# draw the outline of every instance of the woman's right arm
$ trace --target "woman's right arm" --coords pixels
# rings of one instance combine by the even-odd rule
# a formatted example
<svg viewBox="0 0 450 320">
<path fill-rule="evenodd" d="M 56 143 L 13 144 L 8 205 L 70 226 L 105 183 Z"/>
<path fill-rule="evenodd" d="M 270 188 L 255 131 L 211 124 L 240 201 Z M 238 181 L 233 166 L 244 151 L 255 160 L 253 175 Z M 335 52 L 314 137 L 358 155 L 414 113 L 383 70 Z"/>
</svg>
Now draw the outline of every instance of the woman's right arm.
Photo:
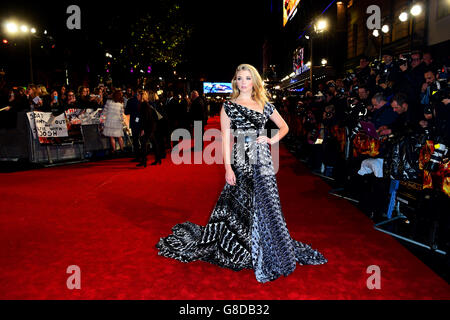
<svg viewBox="0 0 450 320">
<path fill-rule="evenodd" d="M 230 120 L 225 111 L 224 107 L 222 107 L 220 114 L 221 129 L 222 137 L 222 148 L 224 160 L 224 164 L 226 172 L 226 180 L 228 184 L 233 185 L 235 184 L 236 180 L 234 173 L 231 166 L 231 137 Z"/>
</svg>

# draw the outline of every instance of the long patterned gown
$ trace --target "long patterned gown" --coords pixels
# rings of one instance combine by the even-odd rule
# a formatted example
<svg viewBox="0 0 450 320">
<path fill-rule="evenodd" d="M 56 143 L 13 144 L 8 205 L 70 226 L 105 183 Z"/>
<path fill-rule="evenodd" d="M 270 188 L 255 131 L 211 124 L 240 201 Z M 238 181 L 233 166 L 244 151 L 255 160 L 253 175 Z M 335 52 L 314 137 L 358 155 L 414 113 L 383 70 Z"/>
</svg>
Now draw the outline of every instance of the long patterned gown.
<svg viewBox="0 0 450 320">
<path fill-rule="evenodd" d="M 156 246 L 159 250 L 158 254 L 185 262 L 201 260 L 238 271 L 244 269 L 254 269 L 257 281 L 262 282 L 272 281 L 282 275 L 286 276 L 293 272 L 297 263 L 301 265 L 319 265 L 327 262 L 323 255 L 308 245 L 292 239 L 287 228 L 281 208 L 280 199 L 269 144 L 256 142 L 256 137 L 264 131 L 264 127 L 275 107 L 269 103 L 265 104 L 263 113 L 232 102 L 228 101 L 222 105 L 231 122 L 231 129 L 237 140 L 233 147 L 231 165 L 236 177 L 236 184 L 233 186 L 226 183 L 219 197 L 206 226 L 201 226 L 188 221 L 174 226 L 170 235 L 161 239 Z"/>
</svg>

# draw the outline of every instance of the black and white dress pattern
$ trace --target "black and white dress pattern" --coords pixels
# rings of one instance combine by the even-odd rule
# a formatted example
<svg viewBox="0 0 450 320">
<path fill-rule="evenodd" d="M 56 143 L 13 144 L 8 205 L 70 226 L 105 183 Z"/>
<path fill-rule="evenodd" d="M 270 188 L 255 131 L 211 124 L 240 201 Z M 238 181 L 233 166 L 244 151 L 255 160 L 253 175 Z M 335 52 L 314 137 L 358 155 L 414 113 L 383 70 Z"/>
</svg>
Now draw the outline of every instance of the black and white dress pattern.
<svg viewBox="0 0 450 320">
<path fill-rule="evenodd" d="M 233 146 L 232 161 L 231 165 L 236 177 L 236 184 L 233 186 L 226 183 L 213 210 L 206 226 L 202 226 L 189 222 L 178 224 L 172 228 L 173 233 L 159 241 L 157 245 L 159 255 L 176 259 L 183 262 L 201 260 L 237 271 L 244 269 L 253 269 L 257 280 L 262 283 L 276 279 L 282 275 L 286 276 L 293 272 L 297 263 L 301 265 L 319 265 L 327 262 L 323 255 L 309 245 L 292 239 L 287 228 L 281 207 L 276 179 L 269 144 L 256 142 L 256 137 L 263 133 L 265 125 L 274 110 L 274 106 L 269 103 L 265 104 L 263 113 L 229 101 L 222 105 L 231 122 L 231 128 L 238 140 Z"/>
</svg>

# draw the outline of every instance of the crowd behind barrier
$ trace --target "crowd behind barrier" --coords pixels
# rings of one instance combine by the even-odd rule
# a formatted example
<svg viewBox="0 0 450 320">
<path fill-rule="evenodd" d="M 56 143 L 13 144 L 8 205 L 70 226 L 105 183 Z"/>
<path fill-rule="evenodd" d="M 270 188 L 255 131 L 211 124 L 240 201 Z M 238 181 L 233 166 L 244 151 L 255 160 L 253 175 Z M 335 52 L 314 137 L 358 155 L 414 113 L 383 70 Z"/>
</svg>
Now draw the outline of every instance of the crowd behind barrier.
<svg viewBox="0 0 450 320">
<path fill-rule="evenodd" d="M 429 52 L 415 51 L 395 57 L 393 53 L 385 50 L 382 62 L 362 55 L 359 66 L 355 72 L 348 72 L 345 76 L 317 84 L 313 92 L 307 82 L 301 90 L 301 95 L 278 95 L 276 103 L 280 113 L 288 124 L 290 129 L 287 138 L 297 154 L 318 174 L 333 179 L 341 189 L 340 193 L 358 201 L 362 209 L 377 223 L 392 217 L 393 203 L 400 199 L 394 199 L 394 194 L 409 198 L 401 203 L 413 218 L 412 236 L 417 236 L 415 229 L 425 227 L 424 241 L 432 248 L 443 247 L 449 252 L 450 217 L 449 210 L 450 188 L 449 148 L 450 142 L 450 91 L 448 87 L 449 63 L 448 57 L 436 62 Z"/>
<path fill-rule="evenodd" d="M 159 96 L 156 92 L 145 90 L 137 90 L 131 87 L 123 89 L 99 85 L 90 94 L 90 87 L 80 86 L 76 91 L 62 86 L 56 89 L 49 90 L 44 86 L 30 85 L 26 88 L 20 87 L 8 87 L 7 82 L 1 81 L 0 86 L 0 159 L 5 160 L 27 159 L 31 162 L 40 163 L 51 163 L 69 160 L 81 160 L 97 155 L 105 155 L 113 153 L 129 152 L 142 162 L 146 162 L 146 156 L 150 147 L 156 152 L 157 160 L 165 157 L 165 150 L 172 147 L 171 132 L 179 127 L 193 131 L 193 121 L 203 121 L 202 131 L 209 116 L 218 115 L 223 99 L 201 97 L 195 89 L 190 95 L 184 92 L 175 92 L 168 90 L 166 94 Z"/>
</svg>

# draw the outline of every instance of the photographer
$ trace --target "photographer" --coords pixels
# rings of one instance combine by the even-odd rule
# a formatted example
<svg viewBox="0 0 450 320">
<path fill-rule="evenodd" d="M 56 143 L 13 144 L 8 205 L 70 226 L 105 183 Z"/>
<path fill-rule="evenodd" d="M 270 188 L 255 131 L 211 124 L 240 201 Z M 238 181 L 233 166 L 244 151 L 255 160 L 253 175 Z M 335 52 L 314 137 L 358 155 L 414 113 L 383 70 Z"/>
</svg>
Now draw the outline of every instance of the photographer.
<svg viewBox="0 0 450 320">
<path fill-rule="evenodd" d="M 396 137 L 401 137 L 418 133 L 420 128 L 419 124 L 419 120 L 416 116 L 416 112 L 415 112 L 409 107 L 408 96 L 404 93 L 397 93 L 394 97 L 392 103 L 392 110 L 399 115 L 395 121 L 392 124 L 380 126 L 378 129 L 378 134 L 381 136 L 386 136 L 393 135 Z"/>
<path fill-rule="evenodd" d="M 401 92 L 405 93 L 410 97 L 412 106 L 409 106 L 417 111 L 419 109 L 416 103 L 420 98 L 421 87 L 424 82 L 424 78 L 423 76 L 425 68 L 422 57 L 422 53 L 419 51 L 414 51 L 409 55 L 405 54 L 400 56 L 398 63 L 401 72 L 400 72 L 398 80 L 398 85 L 396 86 L 397 92 Z"/>
<path fill-rule="evenodd" d="M 336 137 L 333 133 L 337 124 L 336 114 L 334 105 L 329 105 L 324 108 L 321 127 L 323 130 L 323 140 L 322 144 L 323 160 L 322 160 L 325 170 L 324 175 L 331 177 L 333 173 L 333 170 L 336 166 L 338 161 L 339 149 L 339 143 Z"/>
<path fill-rule="evenodd" d="M 398 117 L 398 114 L 394 112 L 390 105 L 388 104 L 387 99 L 383 94 L 379 92 L 374 95 L 372 99 L 373 110 L 369 116 L 370 121 L 374 124 L 375 128 L 378 129 L 383 126 L 388 126 L 395 122 Z"/>
<path fill-rule="evenodd" d="M 373 87 L 374 89 L 375 83 L 375 78 L 372 72 L 371 71 L 369 59 L 367 56 L 363 55 L 360 59 L 360 63 L 359 67 L 356 71 L 355 75 L 357 80 L 359 84 L 367 86 L 372 92 Z"/>
<path fill-rule="evenodd" d="M 383 51 L 383 63 L 377 63 L 379 62 L 373 64 L 372 73 L 375 77 L 375 92 L 382 92 L 385 97 L 391 97 L 397 88 L 395 88 L 399 81 L 399 76 L 400 70 L 398 64 L 395 63 L 393 59 L 393 53 L 389 50 Z"/>
<path fill-rule="evenodd" d="M 420 96 L 421 104 L 425 106 L 430 104 L 431 90 L 431 86 L 435 86 L 437 90 L 437 83 L 438 75 L 435 70 L 431 69 L 426 69 L 423 74 L 425 79 L 425 83 L 423 83 Z"/>
<path fill-rule="evenodd" d="M 371 100 L 370 97 L 370 91 L 368 87 L 364 85 L 362 85 L 358 87 L 358 101 L 366 106 L 370 105 Z"/>
</svg>

